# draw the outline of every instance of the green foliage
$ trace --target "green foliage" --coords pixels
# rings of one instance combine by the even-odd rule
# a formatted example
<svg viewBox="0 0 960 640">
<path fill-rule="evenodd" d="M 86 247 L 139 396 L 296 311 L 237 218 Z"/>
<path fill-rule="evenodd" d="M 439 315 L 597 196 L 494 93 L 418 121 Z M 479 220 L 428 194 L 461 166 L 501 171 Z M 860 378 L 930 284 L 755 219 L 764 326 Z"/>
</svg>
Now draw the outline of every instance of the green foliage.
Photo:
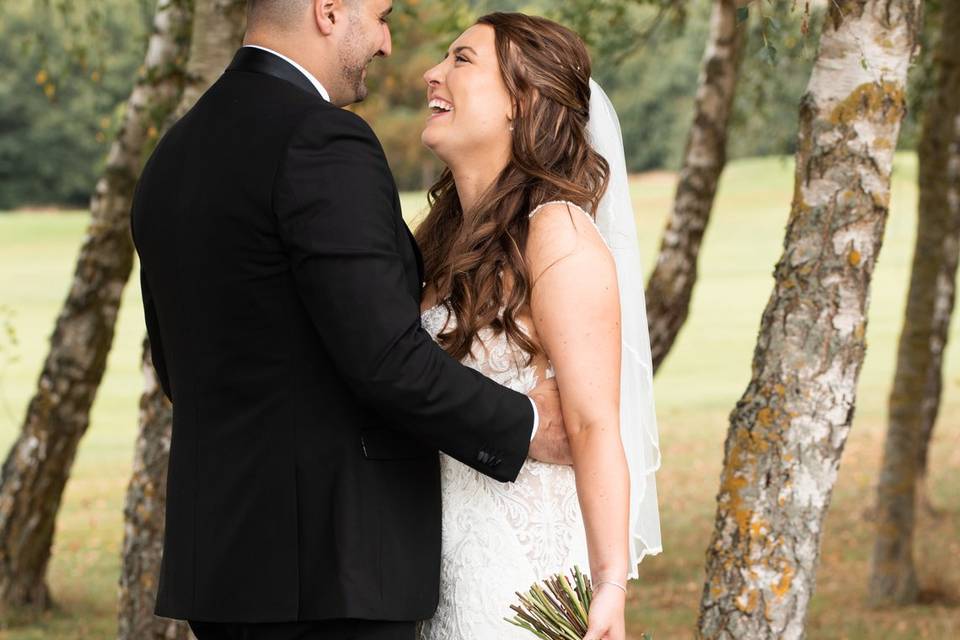
<svg viewBox="0 0 960 640">
<path fill-rule="evenodd" d="M 825 12 L 823 5 L 811 8 L 794 0 L 755 0 L 749 4 L 750 33 L 738 87 L 727 152 L 731 158 L 794 153 L 799 103 L 811 75 Z M 932 49 L 939 31 L 938 16 L 939 0 L 929 0 L 925 5 L 926 18 L 921 37 L 920 55 L 911 67 L 908 77 L 908 111 L 903 123 L 898 144 L 899 149 L 915 149 L 918 141 L 920 118 L 925 98 L 931 90 L 932 70 Z M 861 64 L 869 67 L 869 61 L 861 59 Z"/>
<path fill-rule="evenodd" d="M 6 71 L 0 79 L 0 209 L 29 205 L 65 204 L 86 205 L 119 120 L 120 103 L 128 96 L 144 53 L 149 16 L 140 0 L 75 0 L 71 2 L 43 0 L 8 0 L 0 6 L 0 64 Z"/>
<path fill-rule="evenodd" d="M 681 0 L 401 0 L 390 20 L 394 43 L 393 55 L 371 66 L 369 99 L 354 109 L 369 121 L 380 137 L 401 189 L 422 189 L 433 183 L 441 165 L 418 140 L 426 117 L 424 71 L 437 62 L 448 44 L 480 15 L 495 10 L 520 11 L 549 16 L 581 33 L 591 50 L 594 76 L 612 98 L 621 120 L 630 171 L 678 168 L 690 126 L 701 57 L 708 36 L 709 2 L 693 3 Z M 0 6 L 0 64 L 13 72 L 0 75 L 0 210 L 35 204 L 86 205 L 141 63 L 152 16 L 154 0 L 6 0 Z M 737 12 L 739 22 L 749 33 L 728 143 L 728 157 L 794 153 L 799 102 L 812 68 L 823 11 L 792 0 L 754 0 Z M 930 46 L 923 46 L 921 60 L 911 69 L 911 100 L 899 147 L 915 148 L 918 116 L 929 85 Z M 932 44 L 934 20 L 928 19 L 923 44 Z"/>
<path fill-rule="evenodd" d="M 915 149 L 919 145 L 924 107 L 936 90 L 934 55 L 942 32 L 941 22 L 942 0 L 927 0 L 924 4 L 924 21 L 919 34 L 920 38 L 919 52 L 908 72 L 907 111 L 901 130 L 898 148 Z"/>
<path fill-rule="evenodd" d="M 697 82 L 699 63 L 708 34 L 709 4 L 692 7 L 684 22 L 670 21 L 649 32 L 642 44 L 620 60 L 616 53 L 593 53 L 593 76 L 602 85 L 616 107 L 622 128 L 628 169 L 638 171 L 678 166 L 689 127 Z M 631 13 L 631 21 L 640 24 L 648 24 L 657 19 L 658 10 L 648 7 L 637 7 Z"/>
<path fill-rule="evenodd" d="M 810 77 L 813 65 L 823 13 L 821 9 L 812 10 L 809 14 L 799 8 L 793 0 L 766 0 L 751 4 L 751 18 L 746 24 L 748 34 L 731 122 L 731 133 L 728 143 L 728 156 L 732 158 L 751 156 L 794 153 L 798 118 L 799 103 Z"/>
<path fill-rule="evenodd" d="M 683 0 L 570 0 L 561 3 L 541 2 L 540 12 L 577 32 L 589 46 L 595 61 L 601 60 L 612 65 L 644 46 L 650 36 L 656 31 L 665 29 L 669 32 L 683 26 L 687 18 L 687 1 Z"/>
</svg>

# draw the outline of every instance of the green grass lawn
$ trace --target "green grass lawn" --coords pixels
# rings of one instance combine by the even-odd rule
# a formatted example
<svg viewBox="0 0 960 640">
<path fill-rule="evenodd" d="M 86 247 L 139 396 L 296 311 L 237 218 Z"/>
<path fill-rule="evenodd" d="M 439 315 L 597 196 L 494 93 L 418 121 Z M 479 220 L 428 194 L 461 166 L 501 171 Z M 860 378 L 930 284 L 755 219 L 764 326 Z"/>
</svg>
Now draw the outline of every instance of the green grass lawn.
<svg viewBox="0 0 960 640">
<path fill-rule="evenodd" d="M 659 640 L 691 637 L 703 580 L 704 553 L 711 532 L 728 414 L 746 387 L 761 313 L 771 290 L 773 266 L 781 252 L 792 187 L 792 160 L 766 157 L 733 162 L 722 180 L 716 211 L 704 241 L 691 315 L 655 382 L 663 460 L 658 482 L 665 553 L 643 561 L 640 580 L 630 592 L 632 638 L 647 629 Z M 945 512 L 941 519 L 923 518 L 917 541 L 925 604 L 898 611 L 871 611 L 863 605 L 874 529 L 868 517 L 885 429 L 886 403 L 907 287 L 916 219 L 916 158 L 911 154 L 897 155 L 891 213 L 872 287 L 867 354 L 860 381 L 855 418 L 826 525 L 816 589 L 807 621 L 811 639 L 924 638 L 960 637 L 960 349 L 955 338 L 947 353 L 943 403 L 932 452 L 932 495 Z M 138 287 L 134 281 L 126 292 L 109 368 L 68 485 L 57 529 L 48 579 L 59 608 L 37 620 L 12 619 L 0 638 L 15 640 L 47 638 L 92 639 L 114 637 L 122 526 L 122 503 L 133 456 L 140 377 L 140 343 L 144 330 Z M 15 330 L 15 343 L 0 330 L 0 447 L 4 452 L 15 437 L 46 352 L 48 336 L 72 275 L 73 263 L 87 223 L 86 215 L 62 213 L 15 213 L 0 216 L 0 328 L 8 322 Z M 659 172 L 636 177 L 634 193 L 645 264 L 650 269 L 673 194 L 675 175 Z M 423 194 L 404 194 L 404 209 L 411 220 L 423 209 Z"/>
</svg>

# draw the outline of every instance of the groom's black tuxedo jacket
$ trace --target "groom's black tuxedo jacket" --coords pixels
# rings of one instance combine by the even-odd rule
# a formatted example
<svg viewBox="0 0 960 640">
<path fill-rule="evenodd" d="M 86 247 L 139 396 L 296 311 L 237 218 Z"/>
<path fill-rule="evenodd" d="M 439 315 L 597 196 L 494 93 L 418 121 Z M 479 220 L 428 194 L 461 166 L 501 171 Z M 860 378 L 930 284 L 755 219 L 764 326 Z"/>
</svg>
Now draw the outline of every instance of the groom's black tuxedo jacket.
<svg viewBox="0 0 960 640">
<path fill-rule="evenodd" d="M 534 414 L 528 397 L 495 384 L 447 356 L 420 326 L 421 260 L 401 215 L 397 190 L 378 139 L 362 119 L 325 101 L 300 71 L 268 52 L 244 47 L 222 76 L 160 141 L 137 186 L 132 213 L 133 234 L 140 258 L 143 299 L 156 372 L 174 406 L 164 546 L 156 614 L 191 620 L 254 622 L 346 618 L 412 620 L 431 616 L 437 603 L 440 548 L 440 487 L 438 449 L 501 481 L 514 480 L 526 456 Z"/>
</svg>

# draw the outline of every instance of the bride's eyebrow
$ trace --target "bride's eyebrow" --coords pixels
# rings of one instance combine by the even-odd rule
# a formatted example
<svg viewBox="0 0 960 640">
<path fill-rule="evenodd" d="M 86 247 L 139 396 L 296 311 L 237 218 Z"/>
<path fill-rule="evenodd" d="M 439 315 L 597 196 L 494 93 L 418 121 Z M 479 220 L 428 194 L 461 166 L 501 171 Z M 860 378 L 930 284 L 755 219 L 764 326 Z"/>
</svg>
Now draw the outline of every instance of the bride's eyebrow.
<svg viewBox="0 0 960 640">
<path fill-rule="evenodd" d="M 477 52 L 470 46 L 463 45 L 457 47 L 452 51 L 455 55 L 460 53 L 464 51 L 468 51 L 474 55 L 474 56 L 478 56 Z"/>
</svg>

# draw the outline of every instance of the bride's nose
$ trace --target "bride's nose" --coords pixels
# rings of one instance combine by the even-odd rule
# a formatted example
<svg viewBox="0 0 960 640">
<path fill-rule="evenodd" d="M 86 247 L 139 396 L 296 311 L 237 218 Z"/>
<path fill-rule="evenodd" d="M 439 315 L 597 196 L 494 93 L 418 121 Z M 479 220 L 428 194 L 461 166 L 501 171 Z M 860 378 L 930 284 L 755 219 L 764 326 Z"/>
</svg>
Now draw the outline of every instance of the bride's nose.
<svg viewBox="0 0 960 640">
<path fill-rule="evenodd" d="M 441 65 L 438 64 L 424 72 L 423 78 L 429 88 L 441 84 L 441 75 L 440 69 Z"/>
</svg>

